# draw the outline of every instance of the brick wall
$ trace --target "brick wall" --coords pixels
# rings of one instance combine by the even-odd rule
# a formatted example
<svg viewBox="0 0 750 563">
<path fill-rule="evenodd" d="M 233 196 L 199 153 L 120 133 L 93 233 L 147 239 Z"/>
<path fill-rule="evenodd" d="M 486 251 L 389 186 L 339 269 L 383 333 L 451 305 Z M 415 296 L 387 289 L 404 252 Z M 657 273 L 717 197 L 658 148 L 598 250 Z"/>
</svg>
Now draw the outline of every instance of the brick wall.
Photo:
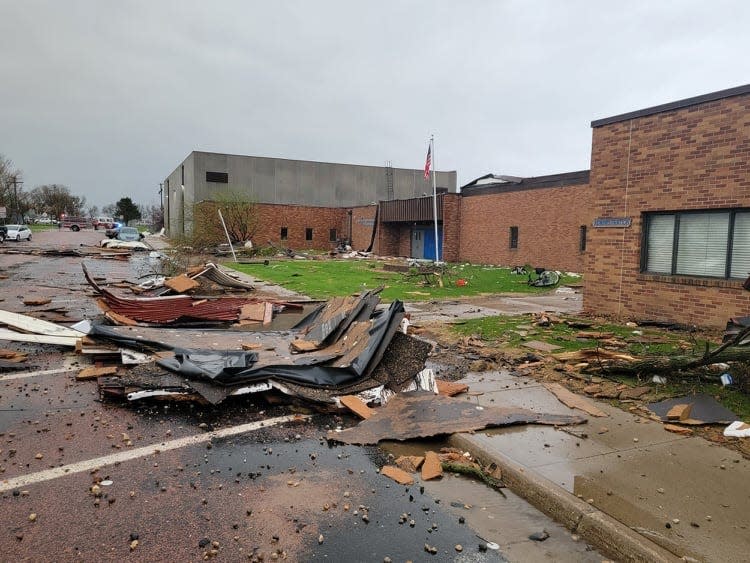
<svg viewBox="0 0 750 563">
<path fill-rule="evenodd" d="M 365 251 L 370 244 L 375 223 L 376 205 L 364 206 L 351 208 L 352 214 L 352 247 L 356 250 Z M 373 251 L 377 253 L 377 248 L 373 247 Z M 377 238 L 374 245 L 377 246 Z"/>
<path fill-rule="evenodd" d="M 638 319 L 644 318 L 709 326 L 723 326 L 729 316 L 746 315 L 750 312 L 750 294 L 741 289 L 741 281 L 647 275 L 640 272 L 641 238 L 643 234 L 642 213 L 654 211 L 670 211 L 741 207 L 750 206 L 750 96 L 744 95 L 600 126 L 593 128 L 591 172 L 593 195 L 591 208 L 595 217 L 633 217 L 630 228 L 591 228 L 585 267 L 585 288 L 584 307 L 592 312 Z"/>
<path fill-rule="evenodd" d="M 384 256 L 392 256 L 411 257 L 411 223 L 380 223 L 378 230 L 378 248 L 377 253 Z"/>
<path fill-rule="evenodd" d="M 461 197 L 460 214 L 459 260 L 467 262 L 508 266 L 529 264 L 533 266 L 577 272 L 583 272 L 585 253 L 580 252 L 579 243 L 580 225 L 591 226 L 593 215 L 586 204 L 590 199 L 591 189 L 588 183 L 558 187 L 547 187 Z M 511 226 L 518 226 L 518 249 L 510 249 L 509 231 Z"/>
<path fill-rule="evenodd" d="M 329 250 L 336 247 L 336 241 L 330 241 L 330 229 L 336 229 L 337 238 L 345 238 L 347 234 L 347 213 L 345 208 L 314 207 L 306 206 L 270 204 L 258 204 L 260 215 L 259 227 L 255 237 L 256 244 L 265 245 L 269 240 L 280 246 L 289 247 L 297 250 L 312 249 Z M 287 240 L 281 240 L 281 227 L 287 227 Z M 313 228 L 312 240 L 306 240 L 306 228 Z"/>
<path fill-rule="evenodd" d="M 461 207 L 462 199 L 459 194 L 446 194 L 443 198 L 442 202 L 443 228 L 442 234 L 443 238 L 443 243 L 441 260 L 448 262 L 458 262 L 460 258 L 461 220 Z"/>
</svg>

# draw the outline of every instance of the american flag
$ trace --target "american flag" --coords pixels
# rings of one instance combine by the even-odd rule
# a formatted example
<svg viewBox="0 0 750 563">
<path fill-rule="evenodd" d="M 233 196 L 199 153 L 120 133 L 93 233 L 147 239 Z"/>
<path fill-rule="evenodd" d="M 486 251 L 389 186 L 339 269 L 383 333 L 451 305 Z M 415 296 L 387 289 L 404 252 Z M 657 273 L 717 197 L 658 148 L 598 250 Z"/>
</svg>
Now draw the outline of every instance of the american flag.
<svg viewBox="0 0 750 563">
<path fill-rule="evenodd" d="M 431 144 L 428 148 L 424 170 L 424 180 L 428 180 L 430 175 L 431 161 Z"/>
</svg>

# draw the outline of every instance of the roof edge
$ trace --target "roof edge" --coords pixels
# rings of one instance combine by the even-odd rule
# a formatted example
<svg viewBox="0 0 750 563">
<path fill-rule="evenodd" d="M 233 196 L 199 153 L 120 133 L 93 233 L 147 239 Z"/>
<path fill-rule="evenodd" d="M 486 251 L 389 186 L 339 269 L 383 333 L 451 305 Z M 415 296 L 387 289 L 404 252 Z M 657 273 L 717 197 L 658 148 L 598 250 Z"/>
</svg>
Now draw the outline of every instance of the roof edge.
<svg viewBox="0 0 750 563">
<path fill-rule="evenodd" d="M 362 164 L 343 162 L 337 162 L 321 161 L 270 156 L 250 155 L 231 153 L 224 153 L 212 151 L 192 150 L 185 160 L 194 154 L 201 154 L 222 156 L 244 158 L 251 158 L 297 162 L 301 162 L 313 164 L 323 164 L 342 165 L 356 167 L 379 168 L 386 168 L 386 165 Z M 416 171 L 422 172 L 422 168 L 406 168 L 394 166 L 393 170 Z M 457 170 L 435 170 L 441 174 L 457 174 Z"/>
<path fill-rule="evenodd" d="M 469 192 L 482 189 L 501 186 L 511 189 L 514 187 L 523 189 L 529 187 L 541 186 L 550 187 L 555 184 L 576 183 L 583 183 L 589 181 L 590 173 L 590 169 L 585 169 L 576 171 L 553 174 L 541 176 L 527 177 L 512 177 L 517 179 L 517 181 L 501 183 L 478 184 L 472 184 L 478 180 L 495 176 L 497 175 L 488 174 L 460 187 L 462 193 L 465 189 Z M 510 178 L 508 175 L 504 177 Z"/>
<path fill-rule="evenodd" d="M 610 124 L 660 113 L 688 107 L 718 100 L 743 95 L 750 94 L 750 84 L 739 86 L 706 94 L 633 111 L 613 116 L 592 121 L 590 126 L 594 128 Z"/>
</svg>

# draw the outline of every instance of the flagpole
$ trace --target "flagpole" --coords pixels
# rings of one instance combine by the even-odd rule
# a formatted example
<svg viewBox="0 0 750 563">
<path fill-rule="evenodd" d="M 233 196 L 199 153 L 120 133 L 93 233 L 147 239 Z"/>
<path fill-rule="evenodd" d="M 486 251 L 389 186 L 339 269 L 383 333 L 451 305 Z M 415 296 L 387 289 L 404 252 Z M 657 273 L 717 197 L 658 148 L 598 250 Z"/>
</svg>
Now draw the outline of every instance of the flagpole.
<svg viewBox="0 0 750 563">
<path fill-rule="evenodd" d="M 430 146 L 433 172 L 432 176 L 433 182 L 433 211 L 434 227 L 435 249 L 435 263 L 440 262 L 438 226 L 437 203 L 436 179 L 437 171 L 434 144 L 434 135 L 431 135 Z"/>
</svg>

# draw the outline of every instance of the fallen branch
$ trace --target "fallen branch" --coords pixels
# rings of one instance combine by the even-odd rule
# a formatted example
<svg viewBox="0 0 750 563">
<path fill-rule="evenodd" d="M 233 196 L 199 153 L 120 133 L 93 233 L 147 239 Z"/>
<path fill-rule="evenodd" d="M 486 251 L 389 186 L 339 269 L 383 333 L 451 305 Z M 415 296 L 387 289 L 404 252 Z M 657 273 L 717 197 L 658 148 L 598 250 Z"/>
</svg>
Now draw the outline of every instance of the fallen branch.
<svg viewBox="0 0 750 563">
<path fill-rule="evenodd" d="M 443 470 L 461 474 L 473 477 L 481 481 L 501 494 L 504 498 L 508 498 L 501 489 L 506 487 L 500 480 L 490 476 L 479 467 L 475 465 L 447 461 L 443 461 L 442 466 Z"/>
</svg>

